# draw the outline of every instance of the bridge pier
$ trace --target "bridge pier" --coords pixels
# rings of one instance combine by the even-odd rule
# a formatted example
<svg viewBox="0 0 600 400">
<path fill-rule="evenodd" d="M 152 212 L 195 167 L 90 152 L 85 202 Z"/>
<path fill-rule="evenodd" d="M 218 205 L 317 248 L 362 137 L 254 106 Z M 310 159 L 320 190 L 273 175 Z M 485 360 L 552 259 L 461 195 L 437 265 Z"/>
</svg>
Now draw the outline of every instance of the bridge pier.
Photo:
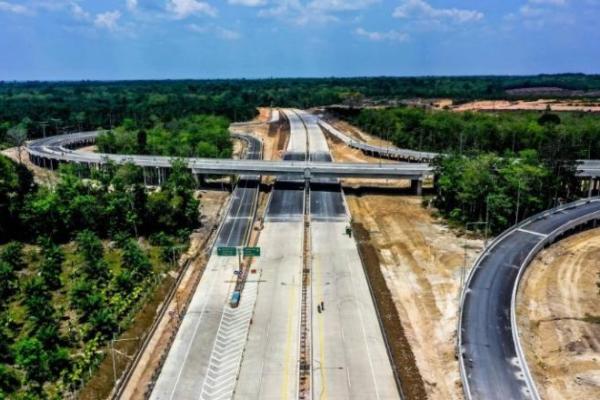
<svg viewBox="0 0 600 400">
<path fill-rule="evenodd" d="M 588 197 L 591 197 L 595 195 L 600 193 L 600 179 L 596 177 L 591 177 L 587 180 L 582 181 L 583 190 L 584 190 L 587 182 Z"/>
<path fill-rule="evenodd" d="M 421 196 L 422 194 L 422 180 L 420 179 L 412 179 L 411 182 L 411 191 L 418 196 Z"/>
</svg>

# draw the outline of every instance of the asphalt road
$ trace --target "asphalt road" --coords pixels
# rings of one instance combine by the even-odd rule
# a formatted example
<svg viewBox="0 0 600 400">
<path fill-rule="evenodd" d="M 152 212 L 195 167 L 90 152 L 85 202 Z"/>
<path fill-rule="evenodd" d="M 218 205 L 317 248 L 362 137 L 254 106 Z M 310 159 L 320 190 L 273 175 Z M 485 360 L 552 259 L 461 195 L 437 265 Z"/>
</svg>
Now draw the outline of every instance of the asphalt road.
<svg viewBox="0 0 600 400">
<path fill-rule="evenodd" d="M 206 393 L 213 389 L 208 387 L 207 378 L 214 367 L 212 362 L 216 350 L 219 335 L 226 336 L 228 341 L 239 340 L 238 336 L 242 335 L 245 341 L 244 333 L 236 332 L 237 336 L 223 332 L 222 323 L 225 314 L 229 309 L 228 302 L 234 287 L 235 278 L 234 271 L 238 266 L 237 257 L 218 257 L 215 251 L 211 256 L 181 324 L 151 395 L 151 399 L 162 400 L 186 399 L 213 398 Z M 245 175 L 236 187 L 231 197 L 229 209 L 218 234 L 215 247 L 220 246 L 241 246 L 245 243 L 254 218 L 258 193 L 258 182 Z M 259 158 L 261 154 L 261 141 L 247 135 L 248 146 L 245 157 Z M 238 309 L 242 310 L 254 298 L 250 295 L 243 298 Z M 241 319 L 240 325 L 248 322 L 244 317 L 235 314 L 227 317 Z M 239 349 L 239 358 L 232 358 L 231 364 L 239 363 L 242 349 Z M 233 390 L 233 385 L 222 384 L 225 389 Z"/>
<path fill-rule="evenodd" d="M 520 269 L 528 254 L 544 237 L 560 227 L 581 216 L 600 211 L 600 202 L 597 201 L 572 209 L 554 213 L 544 218 L 533 221 L 514 231 L 496 244 L 473 272 L 463 306 L 461 322 L 462 342 L 462 354 L 472 399 L 532 399 L 524 378 L 524 372 L 519 364 L 511 324 L 511 305 L 513 289 Z"/>
</svg>

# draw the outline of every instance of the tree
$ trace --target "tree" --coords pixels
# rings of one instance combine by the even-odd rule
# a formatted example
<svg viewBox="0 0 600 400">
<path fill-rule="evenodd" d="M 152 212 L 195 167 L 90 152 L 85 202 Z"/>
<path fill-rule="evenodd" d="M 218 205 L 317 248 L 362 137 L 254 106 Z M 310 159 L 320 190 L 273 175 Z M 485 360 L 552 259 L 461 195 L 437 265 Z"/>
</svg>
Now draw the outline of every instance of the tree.
<svg viewBox="0 0 600 400">
<path fill-rule="evenodd" d="M 102 243 L 96 234 L 88 230 L 78 233 L 76 240 L 78 249 L 84 257 L 84 262 L 82 270 L 84 277 L 94 282 L 97 282 L 102 285 L 106 283 L 110 276 L 110 271 L 108 265 L 104 259 L 104 249 Z"/>
<path fill-rule="evenodd" d="M 137 150 L 138 154 L 146 154 L 147 142 L 147 134 L 146 130 L 142 129 L 140 129 L 137 133 Z"/>
<path fill-rule="evenodd" d="M 0 243 L 4 242 L 8 240 L 13 240 L 24 236 L 24 230 L 22 225 L 21 216 L 25 199 L 35 188 L 32 174 L 24 165 L 18 164 L 0 154 Z"/>
<path fill-rule="evenodd" d="M 17 365 L 25 371 L 28 381 L 35 383 L 40 386 L 50 378 L 50 374 L 49 357 L 41 342 L 35 338 L 23 338 L 16 343 L 13 347 L 13 351 L 15 355 L 15 361 Z"/>
<path fill-rule="evenodd" d="M 546 111 L 538 120 L 538 124 L 543 126 L 548 125 L 559 125 L 561 122 L 561 118 L 556 114 Z"/>
<path fill-rule="evenodd" d="M 14 369 L 4 364 L 0 364 L 0 398 L 3 398 L 3 394 L 5 395 L 14 393 L 20 386 L 20 381 Z"/>
<path fill-rule="evenodd" d="M 42 248 L 42 262 L 40 266 L 40 275 L 44 281 L 49 290 L 55 290 L 61 287 L 60 276 L 62 272 L 62 265 L 65 259 L 64 254 L 60 248 L 60 247 L 55 244 L 48 239 L 45 238 L 40 240 Z"/>
<path fill-rule="evenodd" d="M 40 277 L 36 276 L 27 281 L 24 286 L 24 298 L 23 302 L 28 312 L 29 317 L 39 324 L 52 321 L 55 317 L 55 312 L 51 302 L 52 297 L 44 280 Z"/>
<path fill-rule="evenodd" d="M 18 282 L 17 277 L 14 271 L 14 267 L 10 264 L 0 259 L 0 306 L 4 307 L 8 299 L 15 293 L 18 286 Z"/>
<path fill-rule="evenodd" d="M 93 337 L 98 336 L 104 339 L 111 338 L 118 328 L 118 325 L 116 317 L 110 308 L 105 306 L 97 309 L 91 314 L 89 318 L 89 322 L 91 327 L 88 337 Z"/>
<path fill-rule="evenodd" d="M 15 271 L 22 270 L 26 265 L 23 259 L 23 251 L 24 245 L 20 242 L 14 241 L 9 243 L 4 247 L 0 253 L 0 260 L 5 262 L 11 265 Z"/>
<path fill-rule="evenodd" d="M 123 248 L 123 266 L 132 272 L 132 277 L 137 280 L 144 280 L 152 270 L 152 266 L 148 258 L 134 239 L 128 240 Z"/>
<path fill-rule="evenodd" d="M 25 143 L 27 139 L 27 132 L 25 128 L 19 125 L 8 130 L 7 135 L 8 140 L 13 146 L 17 148 L 19 164 L 22 164 L 22 148 Z"/>
</svg>

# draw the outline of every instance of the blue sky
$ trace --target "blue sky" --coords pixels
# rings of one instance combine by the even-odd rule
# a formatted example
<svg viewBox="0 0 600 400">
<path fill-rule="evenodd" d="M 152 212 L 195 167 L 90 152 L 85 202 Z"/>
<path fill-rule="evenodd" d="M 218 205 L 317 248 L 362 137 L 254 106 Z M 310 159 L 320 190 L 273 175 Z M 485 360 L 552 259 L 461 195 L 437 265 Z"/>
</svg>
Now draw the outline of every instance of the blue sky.
<svg viewBox="0 0 600 400">
<path fill-rule="evenodd" d="M 600 0 L 513 0 L 491 1 L 440 0 L 58 0 L 0 0 L 0 80 L 244 78 L 331 76 L 526 74 L 568 72 L 600 73 Z"/>
</svg>

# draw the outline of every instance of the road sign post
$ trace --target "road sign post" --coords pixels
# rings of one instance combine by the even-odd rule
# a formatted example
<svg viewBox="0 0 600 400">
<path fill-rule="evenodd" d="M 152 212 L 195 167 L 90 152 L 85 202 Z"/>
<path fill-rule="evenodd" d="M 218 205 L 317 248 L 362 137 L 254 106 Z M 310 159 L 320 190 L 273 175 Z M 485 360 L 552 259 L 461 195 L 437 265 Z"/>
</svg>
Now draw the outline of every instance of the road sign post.
<svg viewBox="0 0 600 400">
<path fill-rule="evenodd" d="M 237 254 L 238 252 L 236 247 L 217 247 L 217 255 L 220 256 L 228 256 L 233 257 L 237 256 Z"/>
<path fill-rule="evenodd" d="M 259 257 L 261 254 L 261 248 L 259 247 L 244 247 L 243 250 L 243 255 L 246 257 Z"/>
<path fill-rule="evenodd" d="M 233 257 L 237 256 L 239 265 L 238 274 L 241 275 L 242 267 L 242 257 L 259 257 L 261 254 L 260 247 L 229 247 L 224 246 L 220 247 L 217 247 L 217 256 Z"/>
</svg>

